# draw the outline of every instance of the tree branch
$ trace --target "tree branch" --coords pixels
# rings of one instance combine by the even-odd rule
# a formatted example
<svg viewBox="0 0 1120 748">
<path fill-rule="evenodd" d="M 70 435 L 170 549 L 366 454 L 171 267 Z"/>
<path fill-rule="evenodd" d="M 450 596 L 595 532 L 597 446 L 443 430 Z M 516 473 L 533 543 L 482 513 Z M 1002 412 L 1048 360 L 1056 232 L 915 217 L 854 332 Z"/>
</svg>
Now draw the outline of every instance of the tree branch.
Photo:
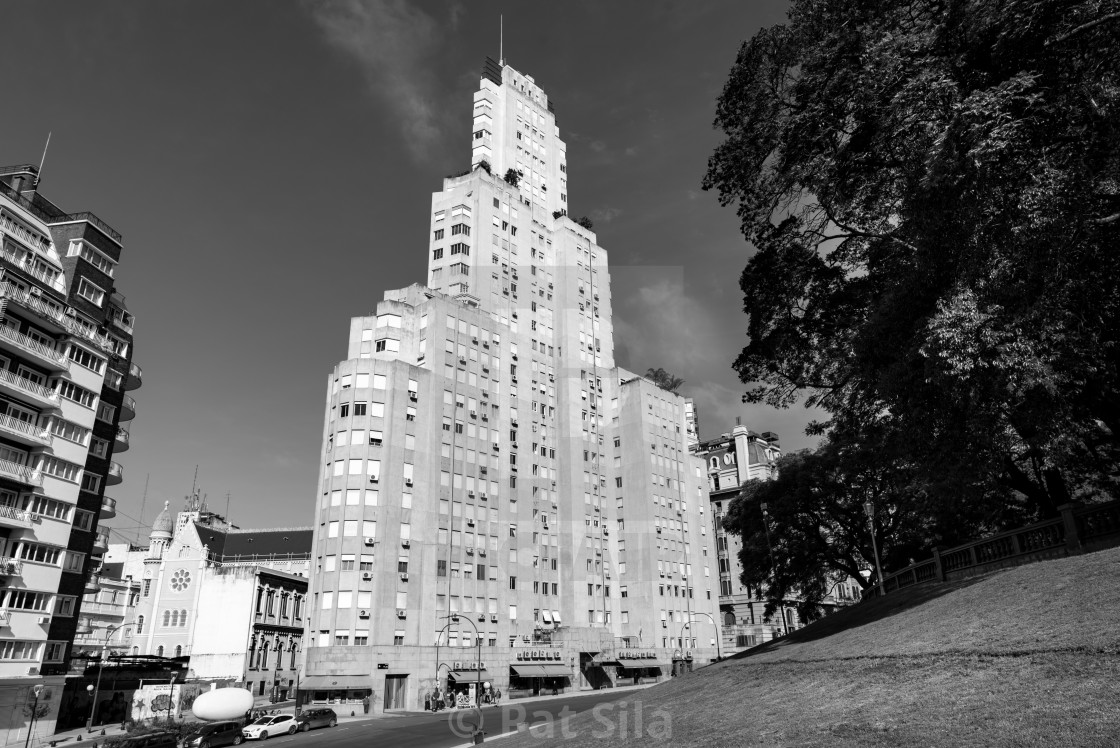
<svg viewBox="0 0 1120 748">
<path fill-rule="evenodd" d="M 1120 12 L 1108 14 L 1079 26 L 1046 42 L 1043 46 L 1048 47 L 1060 43 L 1074 36 L 1084 32 L 1104 23 L 1120 20 Z"/>
<path fill-rule="evenodd" d="M 1108 216 L 1092 220 L 1091 222 L 1095 224 L 1102 225 L 1106 225 L 1120 220 L 1120 212 Z M 1116 15 L 1120 16 L 1120 14 Z"/>
</svg>

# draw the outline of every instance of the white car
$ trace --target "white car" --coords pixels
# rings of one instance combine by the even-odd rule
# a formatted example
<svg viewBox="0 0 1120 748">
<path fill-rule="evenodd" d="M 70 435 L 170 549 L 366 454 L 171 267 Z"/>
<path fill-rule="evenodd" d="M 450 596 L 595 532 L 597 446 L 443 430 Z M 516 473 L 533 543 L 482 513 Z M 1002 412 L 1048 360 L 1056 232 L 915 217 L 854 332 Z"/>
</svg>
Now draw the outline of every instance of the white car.
<svg viewBox="0 0 1120 748">
<path fill-rule="evenodd" d="M 262 717 L 244 727 L 242 733 L 245 738 L 265 740 L 272 736 L 287 734 L 295 734 L 299 727 L 293 715 L 275 715 Z"/>
</svg>

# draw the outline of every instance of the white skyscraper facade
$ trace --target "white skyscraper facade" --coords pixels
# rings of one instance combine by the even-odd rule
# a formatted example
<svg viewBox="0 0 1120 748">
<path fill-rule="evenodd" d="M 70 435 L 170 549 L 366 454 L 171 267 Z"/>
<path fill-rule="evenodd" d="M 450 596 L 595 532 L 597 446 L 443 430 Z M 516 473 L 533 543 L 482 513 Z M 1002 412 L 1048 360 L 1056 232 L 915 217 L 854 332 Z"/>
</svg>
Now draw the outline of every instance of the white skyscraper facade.
<svg viewBox="0 0 1120 748">
<path fill-rule="evenodd" d="M 608 257 L 592 232 L 567 218 L 567 159 L 550 100 L 531 78 L 488 58 L 474 102 L 471 170 L 446 180 L 432 200 L 427 283 L 387 293 L 373 315 L 352 319 L 347 354 L 328 379 L 312 560 L 310 616 L 302 694 L 305 701 L 371 698 L 375 710 L 417 708 L 435 687 L 465 694 L 483 680 L 514 697 L 544 690 L 593 688 L 667 677 L 715 654 L 718 590 L 706 475 L 700 459 L 690 454 L 685 400 L 615 366 Z"/>
</svg>

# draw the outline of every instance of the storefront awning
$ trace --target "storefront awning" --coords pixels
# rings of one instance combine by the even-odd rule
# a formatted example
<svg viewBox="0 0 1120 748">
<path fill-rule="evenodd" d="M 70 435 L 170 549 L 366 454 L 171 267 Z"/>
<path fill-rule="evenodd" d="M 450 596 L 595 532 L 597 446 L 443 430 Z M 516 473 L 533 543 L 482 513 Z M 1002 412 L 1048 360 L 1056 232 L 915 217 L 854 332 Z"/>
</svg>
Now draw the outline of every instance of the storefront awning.
<svg viewBox="0 0 1120 748">
<path fill-rule="evenodd" d="M 617 666 L 621 664 L 621 663 L 617 658 L 608 657 L 601 660 L 593 660 L 591 663 L 592 666 L 600 667 L 607 666 Z"/>
<path fill-rule="evenodd" d="M 552 618 L 551 614 L 549 610 L 541 610 L 541 614 L 542 618 L 545 623 L 552 623 Z"/>
<path fill-rule="evenodd" d="M 299 683 L 299 689 L 304 691 L 317 690 L 323 691 L 368 688 L 372 687 L 372 676 L 367 675 L 331 675 L 309 676 L 302 679 Z"/>
<path fill-rule="evenodd" d="M 529 665 L 519 664 L 510 666 L 516 676 L 529 678 L 538 677 L 542 677 L 542 666 L 538 665 Z"/>
<path fill-rule="evenodd" d="M 560 625 L 562 623 L 561 616 L 559 611 L 552 611 L 553 619 L 556 625 Z"/>
<path fill-rule="evenodd" d="M 453 679 L 459 683 L 467 683 L 471 682 L 492 680 L 492 677 L 487 670 L 483 669 L 480 674 L 473 670 L 448 671 L 448 677 Z"/>
<path fill-rule="evenodd" d="M 660 669 L 662 667 L 661 663 L 653 659 L 629 659 L 620 661 L 622 666 L 627 669 L 650 668 Z"/>
<path fill-rule="evenodd" d="M 571 670 L 565 665 L 554 663 L 550 664 L 519 664 L 510 666 L 516 675 L 529 678 L 552 677 L 571 677 Z"/>
</svg>

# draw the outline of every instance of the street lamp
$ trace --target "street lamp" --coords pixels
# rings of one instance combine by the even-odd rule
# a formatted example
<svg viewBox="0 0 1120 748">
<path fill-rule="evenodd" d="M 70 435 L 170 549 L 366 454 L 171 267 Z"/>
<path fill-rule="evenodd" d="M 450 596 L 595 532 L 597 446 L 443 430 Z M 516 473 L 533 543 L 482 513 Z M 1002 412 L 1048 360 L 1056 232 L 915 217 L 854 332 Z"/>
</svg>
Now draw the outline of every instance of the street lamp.
<svg viewBox="0 0 1120 748">
<path fill-rule="evenodd" d="M 482 663 L 481 656 L 481 639 L 476 624 L 468 617 L 464 619 L 470 624 L 476 635 L 478 654 L 476 665 L 476 688 L 475 697 L 476 707 L 479 712 L 476 732 L 481 732 L 482 719 L 481 706 L 481 667 Z M 451 623 L 460 623 L 460 615 L 453 614 L 440 619 L 443 620 L 450 619 Z M 438 676 L 438 664 L 437 666 L 437 678 Z"/>
<path fill-rule="evenodd" d="M 110 627 L 106 630 L 105 637 L 99 662 L 96 686 L 87 686 L 87 690 L 91 692 L 92 697 L 89 717 L 87 721 L 87 732 L 93 732 L 93 724 L 103 667 L 107 652 L 109 639 L 116 631 L 131 627 L 135 624 L 130 623 L 118 625 L 114 627 Z"/>
<path fill-rule="evenodd" d="M 722 659 L 720 652 L 720 635 L 719 628 L 713 616 L 712 615 L 702 611 L 695 611 L 692 615 L 703 615 L 709 618 L 711 621 L 715 630 L 716 635 L 717 661 Z M 686 626 L 690 626 L 691 622 L 691 618 Z"/>
<path fill-rule="evenodd" d="M 167 718 L 169 723 L 172 719 L 172 711 L 174 703 L 174 686 L 180 672 L 172 670 L 170 676 L 171 676 Z"/>
<path fill-rule="evenodd" d="M 36 718 L 38 701 L 44 687 L 41 683 L 32 687 L 32 691 L 34 699 L 27 734 L 25 741 L 25 748 L 28 748 L 30 737 Z"/>
<path fill-rule="evenodd" d="M 771 563 L 771 568 L 772 578 L 776 579 L 776 565 L 774 559 L 773 549 L 769 529 L 767 503 L 763 501 L 760 506 L 763 517 L 765 531 Z M 781 607 L 782 623 L 783 632 L 788 633 L 788 628 L 786 625 L 784 603 Z"/>
<path fill-rule="evenodd" d="M 872 501 L 868 499 L 863 506 L 868 519 L 872 543 L 878 581 L 881 596 L 885 596 L 885 590 L 882 572 L 880 565 L 874 522 L 875 507 Z"/>
</svg>

